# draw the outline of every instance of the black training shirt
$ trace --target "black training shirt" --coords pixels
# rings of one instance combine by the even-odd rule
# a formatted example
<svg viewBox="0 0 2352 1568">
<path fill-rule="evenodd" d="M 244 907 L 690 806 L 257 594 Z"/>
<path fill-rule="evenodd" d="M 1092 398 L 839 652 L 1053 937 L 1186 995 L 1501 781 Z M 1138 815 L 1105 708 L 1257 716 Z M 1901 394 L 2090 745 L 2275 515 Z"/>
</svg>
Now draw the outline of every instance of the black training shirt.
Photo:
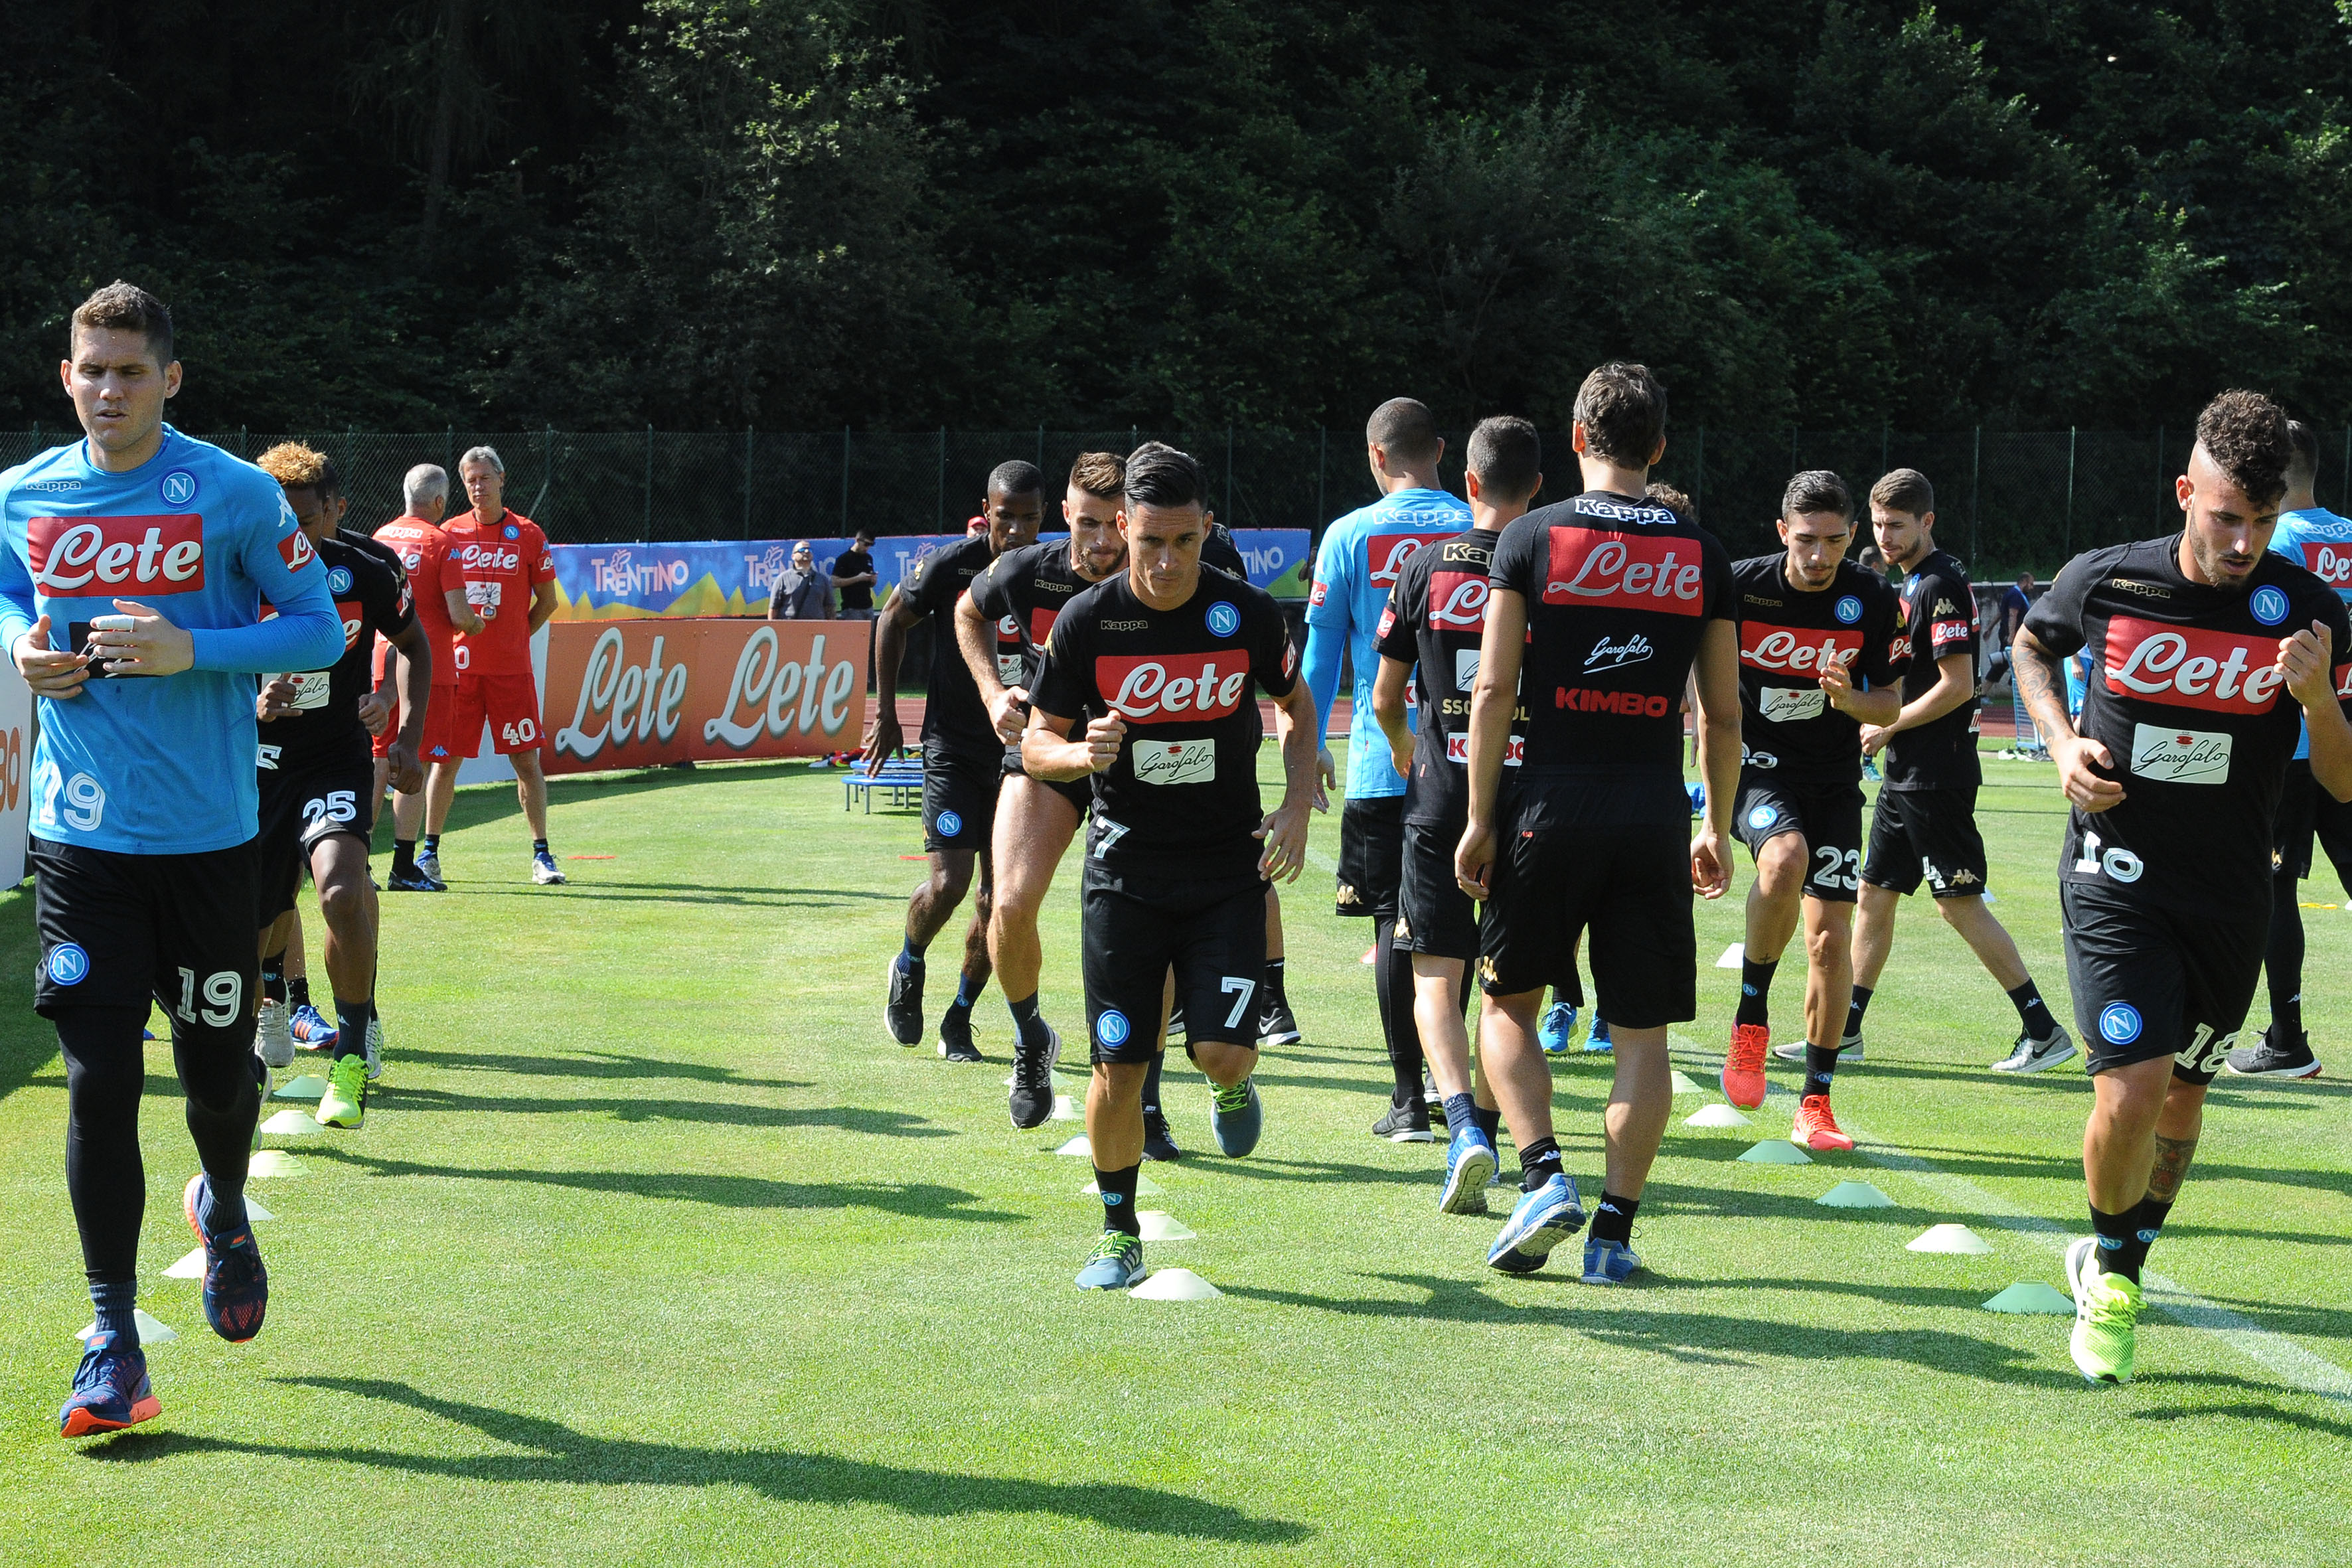
<svg viewBox="0 0 2352 1568">
<path fill-rule="evenodd" d="M 1901 592 L 1903 674 L 1902 697 L 1906 705 L 1937 685 L 1938 658 L 1966 654 L 1970 676 L 1969 695 L 1961 704 L 1930 722 L 1895 733 L 1887 740 L 1881 763 L 1885 789 L 1976 788 L 1982 777 L 1976 750 L 1978 702 L 1973 691 L 1978 651 L 1975 604 L 1967 572 L 1950 553 L 1937 549 L 1906 577 Z"/>
<path fill-rule="evenodd" d="M 1417 825 L 1448 827 L 1459 832 L 1466 821 L 1469 714 L 1484 631 L 1493 551 L 1501 535 L 1494 531 L 1474 530 L 1412 552 L 1400 569 L 1375 635 L 1381 656 L 1417 668 L 1413 681 L 1419 723 L 1406 795 L 1405 820 Z M 1523 706 L 1515 715 L 1505 759 L 1507 784 L 1521 765 L 1526 716 Z"/>
<path fill-rule="evenodd" d="M 1887 687 L 1896 670 L 1899 599 L 1883 576 L 1842 561 L 1830 585 L 1819 591 L 1800 590 L 1788 578 L 1785 552 L 1739 561 L 1732 568 L 1739 630 L 1739 679 L 1744 765 L 1793 783 L 1854 783 L 1860 773 L 1859 721 L 1830 705 L 1817 677 L 1830 660 L 1852 655 L 1847 669 L 1856 688 Z"/>
<path fill-rule="evenodd" d="M 338 533 L 315 544 L 344 631 L 344 652 L 328 670 L 294 674 L 298 689 L 293 710 L 258 727 L 261 765 L 283 767 L 336 755 L 339 750 L 367 746 L 368 734 L 356 711 L 360 698 L 374 689 L 373 655 L 377 635 L 397 636 L 415 621 L 413 604 L 405 581 L 373 551 L 363 551 Z"/>
<path fill-rule="evenodd" d="M 996 624 L 1000 679 L 1008 686 L 1031 687 L 1055 618 L 1078 593 L 1093 584 L 1075 570 L 1068 540 L 1038 542 L 998 556 L 973 582 L 970 592 L 977 608 Z M 1015 639 L 1015 650 L 1008 658 L 1002 641 L 1008 634 Z"/>
<path fill-rule="evenodd" d="M 953 615 L 956 603 L 995 556 L 989 537 L 984 533 L 959 539 L 913 564 L 900 591 L 915 612 L 931 621 L 932 656 L 922 737 L 948 755 L 995 763 L 1005 749 L 990 719 L 956 638 Z M 1018 659 L 1019 643 L 997 630 L 1000 671 L 1007 656 Z"/>
</svg>

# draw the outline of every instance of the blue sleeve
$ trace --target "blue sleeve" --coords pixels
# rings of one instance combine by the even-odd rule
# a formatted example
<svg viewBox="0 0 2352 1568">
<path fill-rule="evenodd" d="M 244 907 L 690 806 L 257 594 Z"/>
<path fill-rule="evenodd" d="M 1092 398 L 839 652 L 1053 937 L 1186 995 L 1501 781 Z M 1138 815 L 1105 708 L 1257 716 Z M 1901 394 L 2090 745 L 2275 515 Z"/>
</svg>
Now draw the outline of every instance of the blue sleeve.
<svg viewBox="0 0 2352 1568">
<path fill-rule="evenodd" d="M 1318 745 L 1321 745 L 1329 732 L 1331 711 L 1335 702 L 1342 667 L 1346 636 L 1343 630 L 1308 622 L 1307 642 L 1302 662 L 1303 673 L 1316 705 L 1318 719 Z"/>
<path fill-rule="evenodd" d="M 194 669 L 257 674 L 287 670 L 329 669 L 344 653 L 343 630 L 318 554 L 298 525 L 280 490 L 274 513 L 261 513 L 247 530 L 236 557 L 237 565 L 277 612 L 274 617 L 248 626 L 192 629 Z"/>
<path fill-rule="evenodd" d="M 0 650 L 13 649 L 14 643 L 31 628 L 38 616 L 32 580 L 24 562 L 13 548 L 0 548 Z"/>
<path fill-rule="evenodd" d="M 1302 660 L 1302 672 L 1317 706 L 1318 747 L 1328 733 L 1351 620 L 1353 533 L 1342 521 L 1327 531 L 1317 554 L 1308 606 L 1306 613 L 1307 640 Z"/>
</svg>

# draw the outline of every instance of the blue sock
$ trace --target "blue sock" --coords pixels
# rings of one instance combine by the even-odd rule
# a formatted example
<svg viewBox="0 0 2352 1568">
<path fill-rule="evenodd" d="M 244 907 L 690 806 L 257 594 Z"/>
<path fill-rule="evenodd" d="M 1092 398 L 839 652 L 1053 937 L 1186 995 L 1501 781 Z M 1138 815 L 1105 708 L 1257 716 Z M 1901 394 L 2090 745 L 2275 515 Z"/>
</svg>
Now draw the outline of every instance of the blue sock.
<svg viewBox="0 0 2352 1568">
<path fill-rule="evenodd" d="M 348 1002 L 338 996 L 334 1004 L 339 1033 L 333 1059 L 341 1060 L 345 1056 L 363 1055 L 368 1025 L 374 1013 L 372 1001 Z"/>
<path fill-rule="evenodd" d="M 95 1310 L 96 1326 L 100 1331 L 116 1335 L 117 1349 L 131 1349 L 139 1347 L 140 1340 L 133 1315 L 136 1291 L 135 1279 L 118 1282 L 91 1283 L 89 1288 Z"/>
<path fill-rule="evenodd" d="M 1472 1095 L 1466 1092 L 1445 1095 L 1444 1105 L 1449 1133 L 1457 1134 L 1464 1129 L 1476 1124 L 1476 1108 Z"/>
<path fill-rule="evenodd" d="M 968 974 L 960 977 L 960 985 L 953 1005 L 955 1009 L 967 1012 L 975 1005 L 986 984 L 986 976 L 973 977 Z"/>
<path fill-rule="evenodd" d="M 924 947 L 918 946 L 910 936 L 902 942 L 902 951 L 898 960 L 899 968 L 911 972 L 922 968 L 924 962 Z"/>
<path fill-rule="evenodd" d="M 242 1184 L 234 1194 L 224 1193 L 217 1180 L 208 1173 L 205 1189 L 206 1201 L 199 1216 L 205 1233 L 215 1237 L 226 1237 L 247 1227 L 249 1222 L 242 1194 Z"/>
</svg>

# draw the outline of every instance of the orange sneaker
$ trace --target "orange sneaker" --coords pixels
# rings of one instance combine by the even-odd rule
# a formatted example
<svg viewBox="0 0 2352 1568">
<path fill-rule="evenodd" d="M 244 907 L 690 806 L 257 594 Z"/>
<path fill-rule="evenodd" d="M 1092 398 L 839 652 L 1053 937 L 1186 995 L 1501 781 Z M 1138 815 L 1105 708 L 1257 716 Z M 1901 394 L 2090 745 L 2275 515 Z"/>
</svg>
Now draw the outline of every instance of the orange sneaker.
<svg viewBox="0 0 2352 1568">
<path fill-rule="evenodd" d="M 1731 1042 L 1720 1077 L 1721 1090 L 1735 1108 L 1752 1109 L 1762 1104 L 1767 1093 L 1765 1061 L 1770 1036 L 1766 1025 L 1734 1025 Z"/>
<path fill-rule="evenodd" d="M 1854 1146 L 1853 1140 L 1840 1130 L 1833 1117 L 1828 1094 L 1818 1094 L 1802 1097 L 1790 1136 L 1790 1142 L 1817 1152 L 1851 1152 Z"/>
</svg>

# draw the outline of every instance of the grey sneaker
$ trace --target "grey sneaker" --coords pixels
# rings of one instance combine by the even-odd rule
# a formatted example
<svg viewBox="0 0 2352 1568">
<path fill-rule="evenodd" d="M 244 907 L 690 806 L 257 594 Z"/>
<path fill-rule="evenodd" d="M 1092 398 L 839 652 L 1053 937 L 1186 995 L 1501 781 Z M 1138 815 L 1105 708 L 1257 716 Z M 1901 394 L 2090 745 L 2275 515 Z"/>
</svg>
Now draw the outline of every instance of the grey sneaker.
<svg viewBox="0 0 2352 1568">
<path fill-rule="evenodd" d="M 295 1058 L 296 1047 L 290 1030 L 289 1010 L 286 1002 L 264 998 L 259 1012 L 254 1049 L 267 1068 L 277 1071 L 290 1067 Z"/>
<path fill-rule="evenodd" d="M 380 1018 L 371 1016 L 364 1037 L 364 1076 L 369 1082 L 378 1081 L 383 1076 L 383 1036 Z"/>
<path fill-rule="evenodd" d="M 446 883 L 437 858 L 437 852 L 426 851 L 415 855 L 413 863 L 419 875 L 428 880 L 437 883 Z"/>
<path fill-rule="evenodd" d="M 1838 1058 L 1838 1065 L 1841 1068 L 1862 1064 L 1865 1060 L 1864 1038 L 1858 1033 L 1842 1038 Z M 1801 1038 L 1774 1047 L 1771 1054 L 1779 1060 L 1802 1066 L 1808 1044 Z"/>
<path fill-rule="evenodd" d="M 2021 1033 L 2009 1057 L 1990 1067 L 1990 1071 L 2008 1075 L 2024 1075 L 2037 1073 L 2067 1061 L 2076 1054 L 2076 1047 L 2063 1026 L 2055 1026 L 2051 1036 L 2038 1041 Z"/>
</svg>

